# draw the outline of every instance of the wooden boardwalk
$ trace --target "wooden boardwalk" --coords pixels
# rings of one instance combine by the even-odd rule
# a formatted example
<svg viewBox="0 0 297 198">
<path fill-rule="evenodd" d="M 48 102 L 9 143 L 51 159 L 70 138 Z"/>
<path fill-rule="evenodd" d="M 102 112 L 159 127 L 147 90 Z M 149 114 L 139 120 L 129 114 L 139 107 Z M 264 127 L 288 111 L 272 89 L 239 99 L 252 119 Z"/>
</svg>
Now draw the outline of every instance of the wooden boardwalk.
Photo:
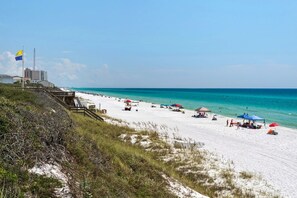
<svg viewBox="0 0 297 198">
<path fill-rule="evenodd" d="M 75 107 L 74 102 L 75 96 L 75 92 L 69 92 L 53 90 L 43 88 L 39 87 L 36 87 L 32 88 L 25 88 L 28 89 L 36 91 L 42 91 L 46 93 L 53 98 L 60 104 L 65 108 L 72 112 L 76 113 L 80 113 L 91 118 L 96 119 L 94 120 L 104 121 L 104 119 L 100 116 L 92 111 L 85 107 Z"/>
</svg>

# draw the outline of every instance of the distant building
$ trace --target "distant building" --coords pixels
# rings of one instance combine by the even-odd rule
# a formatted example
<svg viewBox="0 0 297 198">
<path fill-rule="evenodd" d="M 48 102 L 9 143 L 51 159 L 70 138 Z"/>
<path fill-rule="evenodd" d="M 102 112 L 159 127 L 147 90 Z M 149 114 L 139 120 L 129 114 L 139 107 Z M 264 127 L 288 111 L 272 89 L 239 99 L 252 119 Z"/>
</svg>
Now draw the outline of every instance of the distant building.
<svg viewBox="0 0 297 198">
<path fill-rule="evenodd" d="M 13 84 L 13 77 L 5 74 L 0 74 L 0 83 L 11 84 Z"/>
<path fill-rule="evenodd" d="M 26 68 L 24 72 L 24 75 L 25 79 L 30 79 L 31 81 L 32 77 L 32 70 L 28 68 Z"/>
<path fill-rule="evenodd" d="M 13 76 L 13 83 L 19 82 L 20 84 L 22 80 L 22 77 L 18 76 Z"/>
<path fill-rule="evenodd" d="M 29 80 L 33 83 L 36 83 L 40 81 L 45 81 L 49 80 L 47 78 L 47 72 L 42 70 L 32 70 L 28 68 L 26 68 L 25 71 L 25 79 L 31 79 Z"/>
<path fill-rule="evenodd" d="M 44 87 L 48 87 L 53 88 L 55 85 L 52 83 L 46 80 L 47 81 L 39 81 L 38 84 L 40 84 L 44 86 Z"/>
</svg>

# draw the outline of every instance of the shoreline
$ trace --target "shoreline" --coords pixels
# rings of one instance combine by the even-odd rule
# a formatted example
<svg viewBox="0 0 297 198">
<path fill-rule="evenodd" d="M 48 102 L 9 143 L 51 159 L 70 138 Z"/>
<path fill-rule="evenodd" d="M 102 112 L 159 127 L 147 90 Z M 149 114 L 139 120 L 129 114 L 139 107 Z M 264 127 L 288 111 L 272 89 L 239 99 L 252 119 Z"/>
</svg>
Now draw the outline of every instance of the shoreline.
<svg viewBox="0 0 297 198">
<path fill-rule="evenodd" d="M 194 111 L 186 110 L 184 114 L 160 108 L 151 108 L 151 103 L 144 102 L 140 102 L 137 112 L 132 107 L 132 111 L 123 111 L 124 104 L 122 99 L 121 103 L 114 97 L 90 93 L 88 94 L 76 91 L 76 95 L 83 98 L 91 100 L 98 108 L 100 103 L 102 109 L 107 109 L 107 115 L 111 117 L 123 120 L 129 123 L 146 122 L 150 122 L 155 123 L 160 126 L 165 124 L 169 127 L 178 129 L 176 133 L 184 138 L 190 138 L 198 142 L 202 142 L 204 145 L 203 149 L 214 153 L 232 162 L 237 170 L 250 171 L 255 173 L 259 173 L 277 189 L 281 190 L 281 193 L 288 197 L 293 196 L 297 196 L 297 186 L 295 182 L 297 179 L 297 155 L 295 151 L 297 150 L 297 130 L 284 127 L 278 127 L 279 135 L 275 136 L 267 135 L 268 127 L 263 129 L 241 129 L 237 130 L 236 127 L 226 127 L 226 119 L 233 119 L 218 114 L 218 121 L 212 121 L 211 116 L 208 118 L 193 118 Z M 233 118 L 235 121 L 240 119 Z"/>
<path fill-rule="evenodd" d="M 269 92 L 263 95 L 263 98 L 259 102 L 258 98 L 262 98 L 256 95 L 258 93 L 254 93 L 251 95 L 247 95 L 245 91 L 234 94 L 236 95 L 231 94 L 230 98 L 224 95 L 229 93 L 228 91 L 218 92 L 208 92 L 198 91 L 197 94 L 193 92 L 186 92 L 185 90 L 185 96 L 174 96 L 172 91 L 166 92 L 161 92 L 156 89 L 148 92 L 143 89 L 136 89 L 141 92 L 130 90 L 125 91 L 125 89 L 117 91 L 117 89 L 113 90 L 100 92 L 101 89 L 94 88 L 94 90 L 86 88 L 73 88 L 74 91 L 79 91 L 94 94 L 101 94 L 119 98 L 127 98 L 135 100 L 142 100 L 150 103 L 163 104 L 169 104 L 176 103 L 183 104 L 186 109 L 194 111 L 197 107 L 204 106 L 211 109 L 213 113 L 219 114 L 226 117 L 236 118 L 238 116 L 247 113 L 250 115 L 256 115 L 266 119 L 266 123 L 278 122 L 281 126 L 293 129 L 297 129 L 297 125 L 295 121 L 297 118 L 297 114 L 295 113 L 296 108 L 287 109 L 290 107 L 289 102 L 292 106 L 295 102 L 291 104 L 290 99 L 285 96 L 287 95 L 275 95 L 272 101 Z M 282 108 L 277 107 L 278 99 L 281 100 L 283 96 L 288 102 L 282 101 Z M 267 100 L 271 102 L 267 104 L 262 102 Z M 184 92 L 179 92 L 176 94 L 183 94 Z M 239 99 L 243 102 L 238 103 Z M 222 89 L 226 91 L 230 89 Z M 194 97 L 189 98 L 190 95 Z M 247 99 L 244 98 L 246 94 Z M 245 101 L 252 101 L 246 103 Z M 214 95 L 216 98 L 214 101 Z M 168 89 L 172 90 L 176 89 Z"/>
<path fill-rule="evenodd" d="M 95 96 L 110 98 L 115 99 L 117 99 L 124 100 L 120 102 L 122 102 L 127 99 L 131 99 L 129 97 L 123 98 L 112 96 L 110 96 L 103 94 L 94 93 L 90 92 L 80 91 L 72 90 L 76 93 L 80 93 Z M 212 116 L 215 115 L 220 118 L 225 119 L 225 121 L 229 120 L 229 123 L 231 119 L 241 121 L 243 120 L 240 118 L 235 117 L 231 117 L 217 113 L 213 112 L 208 112 L 209 116 L 205 119 L 211 119 Z M 151 101 L 133 99 L 131 98 L 132 101 L 135 101 L 149 104 L 150 105 L 154 104 L 155 106 L 156 104 L 156 108 L 160 108 L 160 105 L 162 104 L 157 103 L 149 102 Z M 297 128 L 295 128 L 284 126 L 277 126 L 278 131 L 284 130 L 295 131 L 297 132 Z M 195 112 L 195 111 L 190 109 L 184 108 L 182 109 L 188 114 L 192 113 L 194 116 Z M 264 125 L 261 121 L 261 125 L 264 126 L 259 130 L 263 130 L 264 129 L 268 131 L 271 127 L 268 126 L 268 123 L 265 128 Z M 242 128 L 240 129 L 247 130 L 252 130 L 254 129 Z M 97 109 L 99 108 L 99 104 L 95 104 Z M 164 108 L 162 109 L 166 109 L 170 110 L 172 109 Z M 200 119 L 204 119 L 206 118 L 202 118 Z M 256 129 L 254 130 L 258 130 L 260 129 Z M 234 127 L 236 127 L 235 124 Z M 297 134 L 296 135 L 297 138 Z"/>
<path fill-rule="evenodd" d="M 69 89 L 70 90 L 71 90 L 77 93 L 81 93 L 93 95 L 107 97 L 121 99 L 130 99 L 134 101 L 138 101 L 147 103 L 151 104 L 155 104 L 159 108 L 161 104 L 153 102 L 151 102 L 147 100 L 142 100 L 134 99 L 131 97 L 125 97 L 109 96 L 109 95 L 90 92 L 84 91 L 80 91 Z M 235 115 L 234 117 L 225 115 L 215 112 L 210 112 L 210 114 L 213 114 L 218 116 L 222 118 L 229 119 L 229 122 L 231 119 L 236 120 L 243 120 L 239 118 L 238 119 Z M 287 130 L 295 130 L 297 133 L 297 128 L 285 126 L 280 126 L 276 127 L 281 129 L 283 128 Z M 183 109 L 190 112 L 192 112 L 194 116 L 194 113 L 195 111 L 193 109 L 189 109 L 185 108 Z M 268 123 L 266 123 L 267 125 L 265 129 L 269 130 Z M 263 125 L 262 121 L 261 124 Z M 67 90 L 69 90 L 68 89 L 64 89 Z M 216 87 L 215 89 L 217 89 Z M 205 107 L 207 107 L 206 105 Z M 96 106 L 97 108 L 97 105 Z"/>
</svg>

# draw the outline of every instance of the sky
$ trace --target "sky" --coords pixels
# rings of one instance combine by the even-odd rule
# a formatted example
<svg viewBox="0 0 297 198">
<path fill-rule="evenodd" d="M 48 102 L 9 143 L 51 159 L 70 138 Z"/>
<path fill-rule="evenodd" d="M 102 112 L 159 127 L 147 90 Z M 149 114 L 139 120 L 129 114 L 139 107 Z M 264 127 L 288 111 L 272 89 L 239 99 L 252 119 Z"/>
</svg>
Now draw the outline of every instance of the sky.
<svg viewBox="0 0 297 198">
<path fill-rule="evenodd" d="M 297 1 L 293 0 L 146 0 L 97 0 L 75 1 L 64 0 L 38 1 L 29 0 L 23 1 L 0 1 L 0 74 L 21 75 L 21 61 L 16 62 L 14 58 L 16 52 L 24 47 L 25 55 L 25 67 L 33 68 L 33 49 L 36 48 L 36 68 L 47 71 L 49 80 L 58 86 L 65 87 L 91 87 L 124 88 L 128 87 L 143 88 L 297 88 Z"/>
</svg>

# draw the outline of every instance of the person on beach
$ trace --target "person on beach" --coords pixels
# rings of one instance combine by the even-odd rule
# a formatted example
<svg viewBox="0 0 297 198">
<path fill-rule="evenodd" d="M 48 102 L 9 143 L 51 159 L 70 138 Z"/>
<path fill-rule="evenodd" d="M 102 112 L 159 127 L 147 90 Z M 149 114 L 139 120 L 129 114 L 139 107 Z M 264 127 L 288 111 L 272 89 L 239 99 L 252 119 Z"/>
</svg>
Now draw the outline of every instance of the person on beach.
<svg viewBox="0 0 297 198">
<path fill-rule="evenodd" d="M 226 127 L 228 127 L 229 123 L 229 122 L 228 118 L 226 122 Z"/>
<path fill-rule="evenodd" d="M 233 125 L 233 119 L 231 119 L 230 123 L 230 127 L 234 126 Z"/>
</svg>

